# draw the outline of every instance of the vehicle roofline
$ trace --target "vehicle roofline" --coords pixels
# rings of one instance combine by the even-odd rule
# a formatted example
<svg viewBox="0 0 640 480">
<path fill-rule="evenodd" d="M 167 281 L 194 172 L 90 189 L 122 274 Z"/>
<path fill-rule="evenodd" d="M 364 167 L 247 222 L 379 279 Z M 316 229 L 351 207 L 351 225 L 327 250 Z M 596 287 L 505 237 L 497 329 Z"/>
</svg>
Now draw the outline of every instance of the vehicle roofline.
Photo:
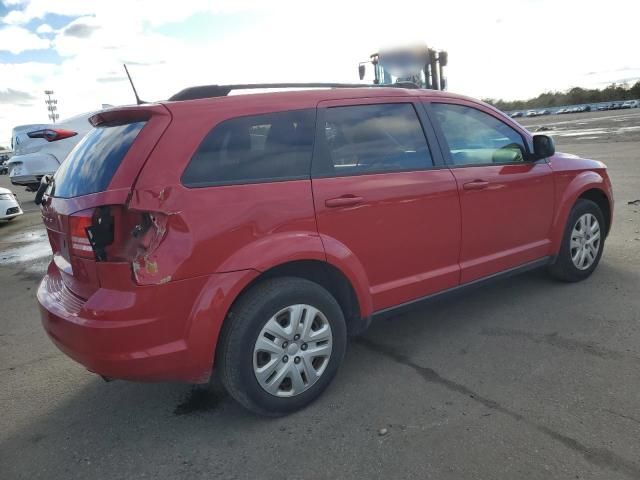
<svg viewBox="0 0 640 480">
<path fill-rule="evenodd" d="M 276 102 L 282 99 L 294 100 L 298 98 L 302 101 L 307 100 L 319 101 L 330 100 L 344 100 L 364 98 L 389 97 L 432 98 L 465 100 L 476 103 L 486 104 L 474 98 L 446 91 L 395 87 L 391 86 L 372 86 L 362 85 L 362 87 L 310 88 L 280 91 L 246 92 L 241 91 L 230 96 L 218 96 L 180 100 L 167 100 L 156 102 L 172 107 L 182 105 L 210 104 L 221 105 L 230 105 L 237 102 L 245 103 L 249 96 L 261 99 L 271 98 Z"/>
</svg>

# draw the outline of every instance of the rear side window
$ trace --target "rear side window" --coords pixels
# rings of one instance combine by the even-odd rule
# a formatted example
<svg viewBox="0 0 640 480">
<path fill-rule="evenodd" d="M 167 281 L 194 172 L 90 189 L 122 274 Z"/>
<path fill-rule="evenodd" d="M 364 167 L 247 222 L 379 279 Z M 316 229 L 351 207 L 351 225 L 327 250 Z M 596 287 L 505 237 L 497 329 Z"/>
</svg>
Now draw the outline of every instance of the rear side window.
<svg viewBox="0 0 640 480">
<path fill-rule="evenodd" d="M 235 118 L 222 122 L 212 129 L 200 145 L 183 174 L 182 183 L 188 187 L 201 187 L 219 185 L 254 183 L 309 178 L 315 125 L 315 109 L 309 109 Z"/>
<path fill-rule="evenodd" d="M 144 126 L 146 122 L 136 122 L 120 125 L 100 126 L 90 131 L 85 137 L 69 154 L 56 173 L 53 193 L 55 197 L 69 198 L 104 191 L 111 181 L 117 169 L 140 131 Z"/>
<path fill-rule="evenodd" d="M 431 155 L 419 120 L 412 104 L 394 103 L 326 108 L 324 118 L 324 134 L 320 144 L 317 171 L 318 176 L 334 176 L 424 169 L 433 166 Z"/>
</svg>

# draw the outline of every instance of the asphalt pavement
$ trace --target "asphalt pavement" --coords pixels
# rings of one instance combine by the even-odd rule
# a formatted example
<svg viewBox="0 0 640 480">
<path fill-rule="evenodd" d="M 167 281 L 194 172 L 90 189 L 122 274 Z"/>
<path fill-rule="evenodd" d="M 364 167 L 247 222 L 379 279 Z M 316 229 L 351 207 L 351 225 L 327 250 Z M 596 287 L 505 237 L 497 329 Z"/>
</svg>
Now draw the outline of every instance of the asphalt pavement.
<svg viewBox="0 0 640 480">
<path fill-rule="evenodd" d="M 31 195 L 16 189 L 29 213 L 0 230 L 0 479 L 35 479 L 236 478 L 241 479 L 340 478 L 527 479 L 640 479 L 640 153 L 640 110 L 542 117 L 521 120 L 533 130 L 543 127 L 556 138 L 559 150 L 601 160 L 609 165 L 616 201 L 613 227 L 598 270 L 588 280 L 577 284 L 558 284 L 540 270 L 503 281 L 458 298 L 442 301 L 404 315 L 375 323 L 363 338 L 352 340 L 342 370 L 324 395 L 307 409 L 285 418 L 263 419 L 245 412 L 217 386 L 207 389 L 181 384 L 106 383 L 56 350 L 41 327 L 34 293 L 51 254 Z M 9 178 L 1 176 L 0 185 L 6 186 Z"/>
</svg>

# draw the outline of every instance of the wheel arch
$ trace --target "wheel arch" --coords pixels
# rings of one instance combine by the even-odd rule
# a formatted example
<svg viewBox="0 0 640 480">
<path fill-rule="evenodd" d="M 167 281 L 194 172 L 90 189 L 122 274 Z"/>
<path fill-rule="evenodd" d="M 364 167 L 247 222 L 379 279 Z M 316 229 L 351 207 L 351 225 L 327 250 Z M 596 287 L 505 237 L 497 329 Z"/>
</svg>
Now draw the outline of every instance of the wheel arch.
<svg viewBox="0 0 640 480">
<path fill-rule="evenodd" d="M 571 211 L 580 198 L 585 198 L 593 201 L 600 206 L 606 205 L 608 214 L 603 209 L 603 214 L 608 222 L 607 229 L 608 234 L 612 217 L 612 207 L 613 203 L 604 177 L 594 171 L 584 171 L 577 175 L 566 186 L 558 197 L 559 198 L 552 226 L 552 251 L 556 253 L 559 252 L 568 219 Z"/>
<path fill-rule="evenodd" d="M 371 310 L 365 310 L 371 303 L 371 299 L 361 297 L 354 282 L 345 271 L 327 261 L 314 259 L 305 259 L 282 262 L 264 270 L 248 270 L 225 274 L 231 276 L 227 284 L 221 288 L 215 289 L 206 288 L 204 304 L 208 304 L 212 300 L 219 305 L 214 307 L 214 316 L 219 320 L 215 323 L 214 330 L 209 329 L 210 322 L 205 321 L 193 322 L 201 328 L 193 329 L 190 336 L 193 342 L 201 346 L 202 355 L 198 357 L 203 371 L 200 377 L 206 381 L 212 372 L 211 366 L 217 364 L 220 352 L 220 344 L 223 338 L 229 315 L 239 300 L 253 288 L 268 279 L 280 277 L 292 277 L 303 278 L 318 284 L 334 296 L 345 316 L 347 331 L 350 336 L 357 335 L 365 331 L 372 321 Z M 203 308 L 206 318 L 212 311 Z M 230 296 L 232 298 L 228 302 L 223 299 Z M 199 305 L 195 310 L 199 313 L 201 309 Z"/>
<path fill-rule="evenodd" d="M 607 195 L 602 189 L 596 188 L 591 188 L 584 191 L 579 195 L 578 199 L 586 199 L 592 201 L 597 204 L 600 209 L 601 210 L 605 220 L 605 238 L 610 231 L 612 219 L 611 204 Z"/>
<path fill-rule="evenodd" d="M 290 261 L 276 265 L 262 272 L 245 285 L 233 301 L 229 309 L 231 312 L 235 303 L 251 289 L 268 279 L 280 277 L 295 277 L 304 279 L 314 282 L 326 289 L 336 300 L 342 309 L 347 325 L 347 329 L 350 335 L 354 335 L 360 333 L 366 329 L 370 320 L 370 315 L 363 315 L 361 302 L 352 283 L 346 274 L 337 267 L 325 261 L 314 259 Z"/>
</svg>

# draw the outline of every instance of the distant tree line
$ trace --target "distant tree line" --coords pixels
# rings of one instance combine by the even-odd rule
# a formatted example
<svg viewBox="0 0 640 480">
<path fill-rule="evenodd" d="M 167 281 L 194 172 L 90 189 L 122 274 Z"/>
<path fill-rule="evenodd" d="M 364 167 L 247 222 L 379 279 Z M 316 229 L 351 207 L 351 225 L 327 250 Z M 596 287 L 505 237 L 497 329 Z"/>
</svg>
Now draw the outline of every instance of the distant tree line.
<svg viewBox="0 0 640 480">
<path fill-rule="evenodd" d="M 495 99 L 489 98 L 483 100 L 503 111 L 520 110 L 534 108 L 549 107 L 615 101 L 621 101 L 635 99 L 640 99 L 640 79 L 632 86 L 625 84 L 619 84 L 613 83 L 603 89 L 586 89 L 578 87 L 572 88 L 565 92 L 553 91 L 549 91 L 527 100 L 506 101 L 501 99 Z"/>
</svg>

